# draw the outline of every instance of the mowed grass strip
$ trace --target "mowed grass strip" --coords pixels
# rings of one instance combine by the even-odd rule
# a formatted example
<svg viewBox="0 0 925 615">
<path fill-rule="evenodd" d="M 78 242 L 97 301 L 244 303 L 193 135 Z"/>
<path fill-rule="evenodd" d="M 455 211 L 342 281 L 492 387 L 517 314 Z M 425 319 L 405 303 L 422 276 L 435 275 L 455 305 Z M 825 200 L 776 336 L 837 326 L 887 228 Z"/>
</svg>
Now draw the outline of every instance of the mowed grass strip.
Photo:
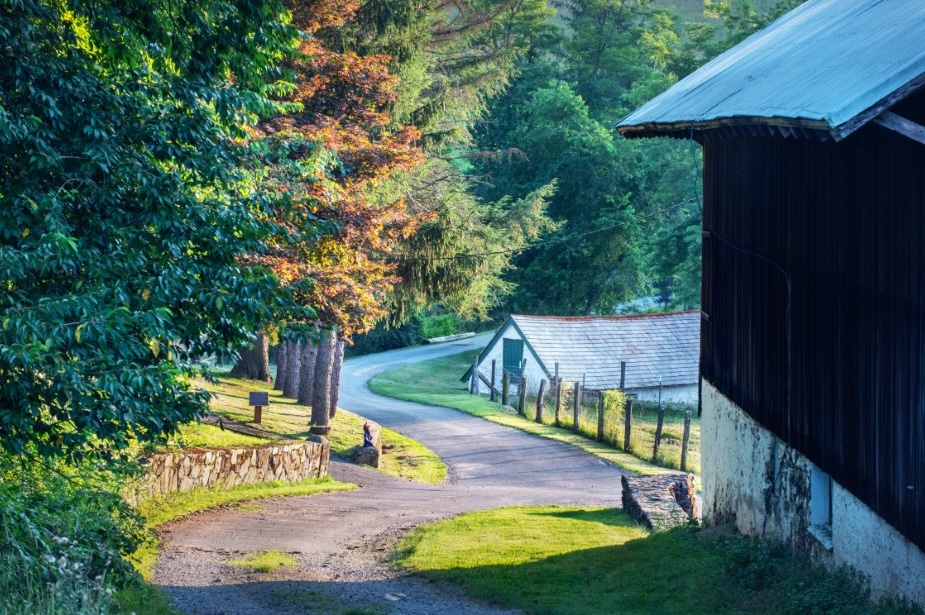
<svg viewBox="0 0 925 615">
<path fill-rule="evenodd" d="M 652 475 L 671 471 L 650 463 L 631 454 L 564 429 L 545 424 L 539 424 L 517 414 L 505 410 L 497 403 L 490 402 L 487 398 L 469 395 L 466 383 L 458 381 L 478 351 L 473 350 L 461 354 L 408 365 L 383 372 L 373 377 L 369 382 L 369 389 L 377 394 L 413 402 L 448 407 L 500 424 L 578 447 L 620 467 L 640 475 Z M 547 405 L 546 417 L 552 417 L 554 406 Z"/>
<path fill-rule="evenodd" d="M 532 615 L 707 615 L 914 615 L 922 612 L 908 606 L 870 603 L 864 584 L 847 572 L 813 568 L 808 561 L 794 558 L 783 546 L 760 542 L 721 530 L 698 530 L 686 527 L 650 535 L 618 509 L 559 507 L 511 507 L 467 514 L 414 530 L 398 547 L 394 563 L 429 578 L 453 583 L 470 595 L 507 608 L 515 608 Z"/>
<path fill-rule="evenodd" d="M 251 425 L 276 434 L 281 438 L 303 439 L 308 438 L 311 407 L 297 404 L 296 400 L 286 398 L 269 383 L 232 378 L 225 375 L 219 375 L 218 384 L 201 383 L 214 395 L 211 405 L 213 413 L 237 422 Z M 383 428 L 381 434 L 383 449 L 379 470 L 388 474 L 428 484 L 438 484 L 446 480 L 446 466 L 440 458 L 424 446 L 391 430 Z M 332 453 L 349 458 L 362 443 L 364 418 L 339 408 L 331 423 L 330 441 Z M 264 391 L 269 393 L 270 405 L 263 408 L 261 425 L 253 425 L 253 407 L 248 405 L 248 393 L 252 391 Z"/>
</svg>

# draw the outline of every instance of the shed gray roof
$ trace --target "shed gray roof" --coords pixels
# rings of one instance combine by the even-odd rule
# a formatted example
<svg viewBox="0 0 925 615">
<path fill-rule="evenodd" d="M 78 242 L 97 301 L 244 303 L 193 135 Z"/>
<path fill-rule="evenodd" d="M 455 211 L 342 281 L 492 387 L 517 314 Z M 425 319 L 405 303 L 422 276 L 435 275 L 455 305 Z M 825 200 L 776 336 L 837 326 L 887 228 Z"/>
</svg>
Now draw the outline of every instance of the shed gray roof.
<svg viewBox="0 0 925 615">
<path fill-rule="evenodd" d="M 682 80 L 618 123 L 618 130 L 625 136 L 686 135 L 695 130 L 757 126 L 788 136 L 810 134 L 839 141 L 922 84 L 925 73 L 925 2 L 918 0 L 809 0 Z"/>
<path fill-rule="evenodd" d="M 657 387 L 660 379 L 665 386 L 695 384 L 698 380 L 700 312 L 682 312 L 678 313 L 599 317 L 553 317 L 512 315 L 510 319 L 539 358 L 549 375 L 553 375 L 555 363 L 559 363 L 560 374 L 566 381 L 584 381 L 588 389 L 609 389 L 619 387 L 621 360 L 627 362 L 626 389 Z"/>
</svg>

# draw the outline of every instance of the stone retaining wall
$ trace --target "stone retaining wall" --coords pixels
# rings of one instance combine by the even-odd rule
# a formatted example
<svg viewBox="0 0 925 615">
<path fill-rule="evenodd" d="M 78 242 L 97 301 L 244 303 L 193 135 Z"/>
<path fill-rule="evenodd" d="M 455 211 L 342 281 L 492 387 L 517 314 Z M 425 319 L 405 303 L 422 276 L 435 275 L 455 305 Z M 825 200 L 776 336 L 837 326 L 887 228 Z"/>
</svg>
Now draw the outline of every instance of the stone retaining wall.
<svg viewBox="0 0 925 615">
<path fill-rule="evenodd" d="M 139 497 L 161 496 L 178 491 L 186 491 L 200 487 L 218 487 L 227 488 L 239 485 L 275 481 L 294 482 L 306 479 L 327 476 L 329 464 L 330 446 L 326 439 L 319 438 L 308 441 L 297 441 L 277 443 L 256 447 L 213 449 L 189 449 L 175 453 L 157 453 L 148 458 L 147 471 L 139 486 Z"/>
</svg>

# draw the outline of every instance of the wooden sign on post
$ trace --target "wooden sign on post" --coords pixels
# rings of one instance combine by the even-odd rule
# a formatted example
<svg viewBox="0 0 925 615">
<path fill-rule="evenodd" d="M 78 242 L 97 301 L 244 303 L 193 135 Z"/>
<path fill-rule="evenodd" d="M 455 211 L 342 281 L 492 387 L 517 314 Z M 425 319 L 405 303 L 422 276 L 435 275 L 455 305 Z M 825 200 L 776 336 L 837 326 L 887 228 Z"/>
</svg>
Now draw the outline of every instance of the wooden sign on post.
<svg viewBox="0 0 925 615">
<path fill-rule="evenodd" d="M 249 405 L 255 406 L 254 413 L 254 423 L 259 424 L 262 422 L 262 412 L 263 406 L 269 406 L 269 392 L 249 392 Z"/>
</svg>

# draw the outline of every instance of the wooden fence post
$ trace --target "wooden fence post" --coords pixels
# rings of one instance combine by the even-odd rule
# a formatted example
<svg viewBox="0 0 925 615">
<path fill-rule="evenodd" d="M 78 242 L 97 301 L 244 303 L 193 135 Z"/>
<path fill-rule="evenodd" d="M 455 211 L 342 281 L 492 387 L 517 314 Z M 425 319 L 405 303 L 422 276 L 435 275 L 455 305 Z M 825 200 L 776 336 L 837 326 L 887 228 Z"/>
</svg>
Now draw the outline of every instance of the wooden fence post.
<svg viewBox="0 0 925 615">
<path fill-rule="evenodd" d="M 501 404 L 504 406 L 509 406 L 510 379 L 510 372 L 504 371 L 502 375 L 502 383 Z"/>
<path fill-rule="evenodd" d="M 631 428 L 632 422 L 633 401 L 631 398 L 627 398 L 625 408 L 625 421 L 624 444 L 624 450 L 628 452 L 630 451 Z"/>
<path fill-rule="evenodd" d="M 573 422 L 573 431 L 577 433 L 579 428 L 579 412 L 580 408 L 582 391 L 581 388 L 581 383 L 576 381 L 574 384 L 574 399 Z"/>
<path fill-rule="evenodd" d="M 526 375 L 522 375 L 520 380 L 519 401 L 519 406 L 518 411 L 521 415 L 526 416 L 526 407 L 525 409 L 527 386 L 527 379 Z"/>
<path fill-rule="evenodd" d="M 479 369 L 478 362 L 478 355 L 477 353 L 473 360 L 472 367 L 472 382 L 470 390 L 470 393 L 474 395 L 480 395 Z"/>
<path fill-rule="evenodd" d="M 605 401 L 605 391 L 601 389 L 600 394 L 598 407 L 597 428 L 597 440 L 602 443 L 604 439 L 604 423 Z"/>
<path fill-rule="evenodd" d="M 490 401 L 495 403 L 496 399 L 496 390 L 495 386 L 496 380 L 496 361 L 494 358 L 492 361 L 491 375 L 490 394 Z"/>
<path fill-rule="evenodd" d="M 692 413 L 688 410 L 685 414 L 684 430 L 683 435 L 680 468 L 681 471 L 687 471 L 687 458 L 690 435 Z"/>
<path fill-rule="evenodd" d="M 555 395 L 558 394 L 554 392 L 554 386 L 557 390 L 561 383 L 559 376 L 559 364 L 557 361 L 555 364 L 555 371 L 554 376 L 550 383 L 550 393 Z"/>
<path fill-rule="evenodd" d="M 538 396 L 536 406 L 535 423 L 542 423 L 543 414 L 545 409 L 545 391 L 547 383 L 546 379 L 541 379 L 540 383 Z"/>
<path fill-rule="evenodd" d="M 562 406 L 562 383 L 561 378 L 557 377 L 556 392 L 555 419 L 555 424 L 558 428 L 560 425 L 560 414 Z"/>
<path fill-rule="evenodd" d="M 657 425 L 655 435 L 652 459 L 653 464 L 655 462 L 658 454 L 662 433 L 664 418 L 664 408 L 659 404 Z"/>
</svg>

